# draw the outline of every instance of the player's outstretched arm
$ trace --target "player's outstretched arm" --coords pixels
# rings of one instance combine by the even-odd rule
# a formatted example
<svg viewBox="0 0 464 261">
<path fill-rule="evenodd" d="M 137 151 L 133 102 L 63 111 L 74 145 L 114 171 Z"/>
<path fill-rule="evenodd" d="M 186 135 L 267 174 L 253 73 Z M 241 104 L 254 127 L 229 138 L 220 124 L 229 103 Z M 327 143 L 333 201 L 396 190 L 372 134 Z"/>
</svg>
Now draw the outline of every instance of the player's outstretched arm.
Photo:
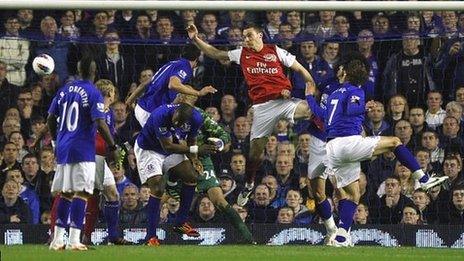
<svg viewBox="0 0 464 261">
<path fill-rule="evenodd" d="M 219 60 L 229 60 L 228 53 L 225 51 L 220 50 L 205 42 L 201 39 L 198 36 L 198 31 L 195 25 L 193 24 L 187 27 L 188 36 L 197 47 L 209 57 Z"/>
<path fill-rule="evenodd" d="M 105 141 L 107 143 L 111 154 L 110 155 L 109 162 L 116 162 L 118 159 L 120 155 L 115 142 L 111 134 L 111 132 L 104 118 L 100 118 L 96 119 L 96 120 L 98 132 L 101 134 Z"/>
<path fill-rule="evenodd" d="M 145 81 L 139 84 L 139 85 L 126 100 L 125 103 L 130 109 L 131 107 L 131 106 L 135 101 L 138 97 L 140 97 L 145 90 L 149 83 L 150 83 L 151 79 L 149 79 Z"/>
<path fill-rule="evenodd" d="M 316 86 L 315 82 L 313 78 L 307 69 L 302 66 L 296 59 L 291 66 L 290 68 L 294 71 L 300 73 L 303 77 L 306 83 L 306 86 L 311 85 L 315 87 Z"/>
<path fill-rule="evenodd" d="M 180 78 L 176 76 L 172 76 L 169 80 L 168 88 L 174 90 L 179 93 L 196 96 L 203 96 L 208 94 L 211 93 L 213 94 L 217 92 L 217 90 L 211 86 L 206 86 L 199 91 L 195 90 L 192 86 L 183 84 L 180 79 Z"/>
<path fill-rule="evenodd" d="M 49 130 L 52 136 L 52 138 L 56 137 L 56 125 L 57 119 L 55 115 L 51 114 L 49 114 L 47 118 L 47 127 L 44 128 L 42 130 L 38 138 L 36 139 L 38 140 L 42 139 L 42 138 L 46 133 L 47 131 L 48 130 Z M 47 130 L 45 129 L 47 128 Z"/>
</svg>

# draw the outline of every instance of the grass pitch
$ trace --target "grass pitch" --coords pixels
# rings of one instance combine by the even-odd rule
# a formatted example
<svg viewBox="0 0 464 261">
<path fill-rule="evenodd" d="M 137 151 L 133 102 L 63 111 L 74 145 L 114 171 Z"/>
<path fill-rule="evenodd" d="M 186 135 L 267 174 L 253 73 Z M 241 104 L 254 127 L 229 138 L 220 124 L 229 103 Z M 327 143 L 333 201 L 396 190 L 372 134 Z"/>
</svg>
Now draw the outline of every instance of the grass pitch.
<svg viewBox="0 0 464 261">
<path fill-rule="evenodd" d="M 233 245 L 217 246 L 166 245 L 158 247 L 134 246 L 100 246 L 85 252 L 75 252 L 67 251 L 55 252 L 48 250 L 48 246 L 40 245 L 24 245 L 20 246 L 0 246 L 1 255 L 0 260 L 45 260 L 49 261 L 62 260 L 69 261 L 73 260 L 98 261 L 106 260 L 117 261 L 122 260 L 126 261 L 133 260 L 177 260 L 181 261 L 200 260 L 212 260 L 216 261 L 229 260 L 245 260 L 262 261 L 277 260 L 281 261 L 290 260 L 351 260 L 364 261 L 373 260 L 377 261 L 384 260 L 464 260 L 464 251 L 460 249 L 418 248 L 406 247 L 396 248 L 374 247 L 334 248 L 318 246 L 237 246 Z"/>
</svg>

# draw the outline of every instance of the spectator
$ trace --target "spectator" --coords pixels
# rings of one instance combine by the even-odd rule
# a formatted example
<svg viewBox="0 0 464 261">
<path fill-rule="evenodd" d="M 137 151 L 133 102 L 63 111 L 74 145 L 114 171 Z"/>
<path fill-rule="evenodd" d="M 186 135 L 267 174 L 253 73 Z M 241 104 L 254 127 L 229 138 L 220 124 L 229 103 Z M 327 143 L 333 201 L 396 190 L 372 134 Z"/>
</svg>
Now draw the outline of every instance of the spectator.
<svg viewBox="0 0 464 261">
<path fill-rule="evenodd" d="M 152 27 L 152 23 L 149 17 L 146 13 L 141 13 L 136 17 L 135 31 L 134 35 L 130 38 L 141 44 L 140 45 L 124 46 L 128 48 L 132 48 L 133 51 L 130 53 L 134 55 L 136 73 L 137 72 L 141 72 L 144 68 L 155 68 L 155 64 L 156 50 L 155 46 L 149 44 L 156 39 L 155 33 Z"/>
<path fill-rule="evenodd" d="M 383 154 L 379 157 L 370 162 L 367 167 L 367 172 L 366 174 L 368 182 L 368 186 L 373 192 L 377 191 L 381 183 L 385 181 L 385 179 L 393 174 L 396 164 L 397 160 L 393 152 L 388 152 Z"/>
<path fill-rule="evenodd" d="M 318 49 L 316 38 L 313 34 L 302 34 L 294 40 L 299 44 L 299 49 L 297 53 L 297 59 L 312 75 L 317 86 L 321 84 L 326 80 L 332 70 L 327 62 L 319 56 L 317 55 Z M 303 99 L 305 96 L 305 83 L 302 77 L 299 73 L 292 73 L 291 81 L 293 86 L 292 91 L 292 96 Z"/>
<path fill-rule="evenodd" d="M 148 203 L 149 198 L 150 194 L 150 190 L 149 187 L 145 184 L 144 184 L 140 187 L 139 196 L 139 201 L 142 205 L 142 207 L 145 207 Z"/>
<path fill-rule="evenodd" d="M 276 161 L 276 167 L 275 165 L 276 173 L 276 177 L 281 191 L 281 195 L 286 195 L 290 189 L 299 189 L 299 177 L 293 173 L 293 161 L 291 157 L 286 155 L 278 155 Z"/>
<path fill-rule="evenodd" d="M 429 91 L 435 89 L 435 84 L 433 81 L 431 73 L 431 62 L 430 57 L 419 49 L 420 40 L 417 32 L 408 32 L 403 34 L 403 39 L 402 43 L 403 47 L 401 51 L 391 56 L 386 65 L 383 75 L 384 80 L 383 85 L 384 101 L 395 95 L 400 94 L 405 96 L 409 105 L 416 106 L 423 106 L 426 95 Z"/>
<path fill-rule="evenodd" d="M 36 141 L 36 137 L 38 137 L 40 133 L 46 125 L 45 119 L 40 116 L 38 116 L 31 119 L 31 128 L 32 134 L 30 137 L 27 141 L 27 147 L 31 147 L 37 143 L 37 145 L 41 148 L 48 146 L 51 146 L 52 137 L 49 131 L 48 130 L 46 134 L 43 134 L 42 138 L 40 141 Z"/>
<path fill-rule="evenodd" d="M 216 14 L 208 12 L 203 15 L 201 19 L 201 33 L 205 34 L 205 39 L 209 42 L 213 42 L 217 41 L 219 37 L 217 29 L 218 29 L 218 23 Z"/>
<path fill-rule="evenodd" d="M 33 109 L 34 114 L 39 115 L 43 117 L 47 115 L 48 105 L 43 103 L 42 100 L 43 93 L 41 85 L 38 83 L 36 83 L 32 85 L 31 90 L 33 105 Z"/>
<path fill-rule="evenodd" d="M 360 202 L 357 207 L 353 219 L 355 224 L 359 224 L 363 225 L 368 224 L 368 220 L 369 214 L 368 206 L 364 203 Z"/>
<path fill-rule="evenodd" d="M 431 163 L 433 163 L 437 162 L 441 164 L 443 162 L 444 158 L 444 149 L 439 147 L 439 143 L 440 143 L 439 137 L 437 133 L 433 131 L 426 131 L 422 133 L 421 145 L 430 151 L 431 159 Z"/>
<path fill-rule="evenodd" d="M 221 116 L 218 109 L 216 107 L 212 106 L 208 107 L 205 110 L 214 121 L 218 123 L 221 119 Z"/>
<path fill-rule="evenodd" d="M 451 38 L 459 35 L 457 25 L 458 27 L 458 21 L 457 16 L 455 11 L 444 11 L 441 13 L 443 25 L 443 30 L 442 35 L 446 37 L 447 38 Z"/>
<path fill-rule="evenodd" d="M 62 35 L 66 38 L 73 40 L 77 40 L 80 36 L 80 29 L 75 25 L 76 19 L 74 11 L 70 10 L 63 11 L 60 17 L 60 21 L 61 25 L 58 29 L 58 34 Z"/>
<path fill-rule="evenodd" d="M 128 36 L 132 35 L 135 26 L 138 18 L 136 14 L 133 10 L 129 10 L 125 9 L 127 10 L 116 11 L 118 10 L 107 10 L 108 16 L 108 26 L 118 28 L 121 33 L 122 36 Z"/>
<path fill-rule="evenodd" d="M 0 38 L 0 61 L 5 63 L 7 72 L 6 77 L 9 83 L 19 86 L 24 86 L 26 79 L 26 72 L 25 68 L 29 58 L 30 50 L 30 42 L 20 36 L 19 31 L 20 27 L 18 19 L 15 17 L 7 18 L 4 24 L 6 31 L 4 36 Z"/>
<path fill-rule="evenodd" d="M 8 67 L 6 63 L 0 60 L 0 120 L 4 121 L 3 120 L 5 116 L 7 109 L 15 105 L 16 105 L 17 98 L 19 94 L 19 87 L 14 85 L 10 83 L 6 77 L 8 71 Z"/>
<path fill-rule="evenodd" d="M 459 126 L 461 130 L 464 126 L 464 119 L 463 115 L 464 109 L 459 103 L 455 101 L 450 101 L 446 106 L 446 116 L 451 117 L 449 116 L 453 117 L 458 120 Z"/>
<path fill-rule="evenodd" d="M 302 33 L 303 28 L 302 27 L 302 19 L 301 15 L 302 15 L 300 11 L 292 10 L 286 13 L 287 22 L 291 25 L 291 27 L 293 35 L 297 36 L 301 33 Z"/>
<path fill-rule="evenodd" d="M 457 102 L 464 108 L 464 86 L 460 86 L 462 87 L 457 88 L 455 95 L 456 101 Z M 463 110 L 463 116 L 461 117 L 464 117 L 464 112 Z"/>
<path fill-rule="evenodd" d="M 53 149 L 50 147 L 46 147 L 41 150 L 40 155 L 40 169 L 35 176 L 36 177 L 33 183 L 35 185 L 35 189 L 39 196 L 40 204 L 41 208 L 41 212 L 51 209 L 52 199 L 51 190 L 51 186 L 55 172 L 56 164 Z M 34 159 L 38 159 L 30 153 L 31 157 L 28 166 L 23 166 L 23 172 L 34 171 L 37 164 L 34 164 Z M 33 174 L 26 174 L 26 176 L 34 176 Z"/>
<path fill-rule="evenodd" d="M 253 201 L 249 203 L 249 208 L 248 206 L 249 214 L 249 220 L 253 223 L 275 223 L 277 218 L 277 210 L 270 205 L 271 201 L 270 196 L 270 188 L 263 184 L 261 184 L 256 186 L 253 196 Z"/>
<path fill-rule="evenodd" d="M 27 204 L 19 197 L 20 191 L 20 185 L 15 181 L 11 180 L 6 182 L 2 187 L 2 197 L 0 200 L 0 223 L 4 224 L 13 223 L 21 223 L 30 224 L 32 220 L 29 208 Z"/>
<path fill-rule="evenodd" d="M 19 111 L 16 109 L 12 109 L 7 111 L 7 113 L 11 112 L 12 113 L 17 113 L 18 117 L 11 117 L 9 116 L 4 118 L 2 125 L 2 134 L 4 134 L 0 136 L 2 146 L 3 145 L 4 145 L 8 142 L 8 138 L 11 133 L 15 131 L 20 131 L 21 127 L 19 116 Z"/>
<path fill-rule="evenodd" d="M 18 151 L 17 146 L 13 143 L 9 142 L 4 145 L 3 150 L 3 154 L 2 152 L 3 158 L 0 167 L 0 187 L 3 187 L 5 181 L 6 175 L 6 171 L 10 170 L 11 169 L 20 169 L 21 167 L 20 163 L 17 161 L 18 155 Z"/>
<path fill-rule="evenodd" d="M 430 159 L 431 161 L 430 151 L 427 149 L 422 147 L 418 147 L 414 152 L 415 157 L 424 173 L 428 174 L 430 176 L 436 174 L 441 173 L 441 165 L 436 163 L 432 164 L 431 165 Z"/>
<path fill-rule="evenodd" d="M 448 204 L 448 209 L 444 211 L 439 212 L 439 224 L 462 224 L 464 221 L 464 186 L 460 185 L 452 189 L 452 196 L 450 201 Z"/>
<path fill-rule="evenodd" d="M 303 198 L 301 197 L 301 193 L 297 190 L 289 190 L 287 193 L 286 197 L 286 201 L 287 205 L 292 211 L 292 223 L 299 225 L 309 225 L 312 221 L 313 217 L 306 206 L 302 204 L 303 202 Z M 278 216 L 280 217 L 280 210 Z M 277 221 L 279 222 L 277 223 L 283 223 L 281 222 Z"/>
<path fill-rule="evenodd" d="M 33 103 L 31 89 L 27 88 L 23 88 L 22 90 L 21 88 L 17 101 L 17 105 L 20 113 L 21 121 L 21 132 L 25 135 L 29 137 L 31 133 L 31 118 L 34 116 L 40 116 L 36 114 L 33 114 Z"/>
<path fill-rule="evenodd" d="M 181 13 L 181 23 L 179 23 L 179 25 L 177 29 L 177 31 L 181 32 L 185 32 L 185 27 L 186 29 L 189 25 L 194 23 L 197 16 L 198 12 L 197 10 L 183 10 L 179 13 Z M 157 19 L 153 20 L 154 21 Z"/>
<path fill-rule="evenodd" d="M 372 217 L 373 223 L 380 224 L 398 224 L 401 220 L 402 216 L 402 212 L 404 208 L 407 204 L 412 204 L 412 201 L 401 193 L 400 181 L 398 177 L 388 177 L 385 181 L 385 195 L 382 196 L 376 206 L 371 208 L 370 214 Z"/>
<path fill-rule="evenodd" d="M 429 223 L 427 222 L 431 213 L 430 212 L 429 206 L 430 202 L 430 198 L 428 194 L 424 191 L 419 189 L 415 191 L 414 191 L 412 199 L 413 199 L 414 204 L 418 211 L 419 219 L 420 223 L 425 224 Z"/>
<path fill-rule="evenodd" d="M 275 177 L 271 175 L 267 175 L 262 178 L 261 183 L 262 184 L 266 185 L 269 189 L 270 193 L 269 198 L 270 196 L 270 204 L 272 207 L 277 209 L 282 207 L 285 206 L 286 202 L 286 194 L 282 193 L 285 192 L 281 190 L 276 178 L 277 177 Z"/>
<path fill-rule="evenodd" d="M 394 130 L 395 136 L 399 138 L 403 144 L 403 145 L 407 146 L 410 150 L 414 150 L 416 146 L 416 144 L 414 144 L 414 140 L 412 140 L 412 128 L 410 123 L 406 120 L 399 120 L 396 124 Z"/>
<path fill-rule="evenodd" d="M 58 32 L 57 24 L 54 18 L 50 16 L 45 16 L 41 21 L 40 27 L 41 31 L 41 41 L 34 43 L 36 44 L 33 48 L 34 52 L 34 56 L 42 54 L 46 54 L 50 55 L 53 59 L 55 64 L 55 71 L 59 77 L 59 82 L 62 83 L 67 79 L 68 75 L 68 56 L 69 48 L 68 43 Z"/>
<path fill-rule="evenodd" d="M 367 117 L 365 125 L 364 125 L 367 136 L 388 136 L 391 132 L 391 125 L 384 120 L 385 116 L 385 112 L 384 105 L 380 102 L 376 101 L 376 107 L 375 107 L 367 112 Z"/>
<path fill-rule="evenodd" d="M 34 15 L 33 10 L 29 9 L 21 9 L 17 11 L 17 16 L 20 27 L 20 34 L 25 35 L 23 36 L 28 36 L 32 35 L 33 31 L 36 28 L 33 28 L 33 21 Z"/>
<path fill-rule="evenodd" d="M 429 128 L 425 120 L 425 113 L 423 108 L 419 107 L 412 107 L 409 112 L 409 121 L 411 125 L 413 132 L 413 138 L 415 142 L 415 144 L 420 144 L 421 140 L 422 133 L 427 130 L 429 130 Z"/>
<path fill-rule="evenodd" d="M 426 117 L 426 121 L 429 127 L 435 130 L 444 123 L 443 122 L 443 121 L 446 116 L 446 111 L 441 108 L 441 106 L 443 103 L 442 96 L 440 92 L 436 91 L 432 91 L 427 94 L 427 108 L 428 108 L 425 115 Z"/>
<path fill-rule="evenodd" d="M 38 196 L 32 188 L 28 186 L 23 177 L 20 170 L 16 169 L 6 171 L 7 178 L 6 176 L 6 184 L 11 180 L 17 182 L 20 186 L 20 192 L 19 196 L 28 206 L 30 211 L 32 220 L 32 224 L 38 224 L 40 220 L 40 205 Z"/>
<path fill-rule="evenodd" d="M 403 216 L 401 222 L 401 224 L 410 225 L 417 225 L 421 224 L 420 222 L 419 215 L 419 211 L 415 205 L 408 205 L 403 208 Z"/>
<path fill-rule="evenodd" d="M 333 70 L 336 63 L 339 59 L 340 53 L 340 44 L 333 39 L 330 39 L 323 43 L 322 57 L 329 65 L 329 66 L 332 70 L 328 72 L 328 76 L 334 75 L 334 74 Z"/>
<path fill-rule="evenodd" d="M 455 147 L 459 148 L 460 151 L 464 151 L 463 147 L 464 145 L 463 139 L 459 136 L 460 128 L 458 120 L 452 116 L 446 116 L 443 121 L 441 141 L 445 150 L 451 147 Z"/>
<path fill-rule="evenodd" d="M 462 175 L 460 173 L 462 169 L 462 164 L 458 157 L 454 156 L 447 156 L 444 161 L 443 164 L 443 169 L 444 175 L 448 176 L 449 187 L 454 187 L 458 185 L 463 184 L 464 182 Z"/>
<path fill-rule="evenodd" d="M 106 51 L 98 54 L 96 61 L 98 74 L 97 79 L 109 79 L 117 88 L 119 96 L 122 99 L 126 97 L 130 86 L 135 80 L 134 76 L 135 72 L 134 61 L 132 55 L 125 54 L 120 49 L 120 42 L 119 33 L 114 30 L 106 30 L 104 37 L 106 44 Z"/>
<path fill-rule="evenodd" d="M 51 222 L 51 215 L 50 211 L 44 211 L 41 216 L 40 218 L 40 222 L 41 224 L 50 226 Z"/>
<path fill-rule="evenodd" d="M 241 117 L 236 118 L 234 122 L 233 132 L 231 136 L 232 150 L 233 152 L 237 153 L 248 154 L 249 140 L 249 136 L 251 127 L 246 117 L 241 116 Z"/>
<path fill-rule="evenodd" d="M 162 43 L 156 46 L 155 51 L 155 68 L 159 68 L 163 65 L 172 60 L 178 59 L 181 50 L 180 46 L 172 45 L 168 45 L 174 43 L 185 43 L 185 40 L 176 38 L 176 35 L 174 35 L 174 28 L 172 20 L 169 16 L 160 16 L 156 21 L 155 25 L 156 37 L 157 42 Z"/>
<path fill-rule="evenodd" d="M 289 207 L 284 207 L 280 209 L 279 209 L 277 217 L 277 223 L 280 224 L 292 224 L 294 221 L 294 211 Z"/>
<path fill-rule="evenodd" d="M 18 150 L 18 156 L 17 161 L 22 161 L 23 157 L 30 152 L 25 148 L 25 142 L 22 134 L 20 133 L 22 132 L 12 132 L 9 137 L 9 139 L 8 141 L 13 143 L 17 146 Z"/>
<path fill-rule="evenodd" d="M 198 204 L 194 218 L 195 222 L 200 223 L 218 223 L 222 220 L 220 216 L 216 214 L 216 209 L 214 205 L 211 201 L 207 196 L 203 196 L 198 200 Z"/>
<path fill-rule="evenodd" d="M 238 194 L 240 193 L 240 188 L 237 187 L 237 183 L 230 174 L 226 173 L 222 173 L 218 178 L 219 178 L 220 186 L 226 200 L 231 205 L 236 202 Z"/>
<path fill-rule="evenodd" d="M 125 176 L 125 169 L 122 167 L 117 168 L 116 164 L 112 164 L 109 166 L 114 176 L 114 177 L 119 195 L 122 195 L 125 188 L 126 187 L 134 184 Z"/>
<path fill-rule="evenodd" d="M 366 96 L 366 100 L 373 98 L 381 99 L 380 95 L 376 91 L 376 86 L 378 82 L 379 72 L 379 67 L 376 56 L 373 51 L 374 40 L 373 33 L 368 30 L 363 30 L 358 33 L 357 39 L 357 44 L 358 50 L 368 61 L 370 65 L 370 69 L 368 81 L 362 86 Z"/>
<path fill-rule="evenodd" d="M 234 179 L 238 184 L 243 185 L 245 180 L 244 179 L 246 167 L 246 158 L 243 154 L 237 153 L 239 154 L 234 154 L 231 158 L 230 164 L 230 168 Z"/>
<path fill-rule="evenodd" d="M 118 102 L 113 103 L 112 107 L 114 116 L 115 130 L 116 131 L 115 138 L 118 143 L 123 143 L 131 140 L 131 139 L 133 135 L 134 129 L 131 125 L 128 112 L 127 111 L 127 107 L 125 103 L 121 101 L 116 101 Z"/>
<path fill-rule="evenodd" d="M 138 202 L 139 196 L 139 189 L 134 185 L 132 184 L 126 187 L 125 187 L 121 197 L 122 202 L 119 217 L 119 224 L 129 226 L 129 227 L 134 226 L 139 226 L 146 223 L 147 219 L 146 214 L 142 206 L 142 203 Z"/>
<path fill-rule="evenodd" d="M 282 11 L 278 11 L 276 10 L 274 11 L 266 11 L 266 21 L 263 26 L 264 38 L 268 39 L 269 41 L 276 40 L 276 35 L 277 35 L 279 31 L 279 27 L 282 22 L 282 15 L 283 15 Z"/>
<path fill-rule="evenodd" d="M 279 26 L 278 34 L 274 37 L 275 39 L 278 43 L 280 47 L 290 52 L 290 53 L 294 53 L 295 51 L 295 47 L 293 43 L 295 36 L 292 31 L 292 28 L 290 24 L 286 23 L 281 23 Z"/>
<path fill-rule="evenodd" d="M 309 25 L 306 29 L 307 32 L 315 35 L 323 39 L 325 39 L 329 38 L 333 35 L 335 34 L 333 19 L 335 15 L 335 11 L 319 11 L 319 21 L 315 23 Z"/>
<path fill-rule="evenodd" d="M 403 119 L 406 120 L 409 118 L 409 109 L 407 101 L 405 97 L 401 95 L 393 95 L 389 100 L 387 110 L 387 116 L 388 114 L 387 123 L 388 121 L 391 126 L 395 126 L 398 121 Z"/>
<path fill-rule="evenodd" d="M 236 98 L 232 95 L 227 94 L 222 97 L 221 102 L 220 108 L 221 110 L 221 119 L 219 123 L 225 126 L 226 130 L 230 132 L 231 131 L 233 127 L 233 123 L 235 120 L 237 105 Z"/>
</svg>

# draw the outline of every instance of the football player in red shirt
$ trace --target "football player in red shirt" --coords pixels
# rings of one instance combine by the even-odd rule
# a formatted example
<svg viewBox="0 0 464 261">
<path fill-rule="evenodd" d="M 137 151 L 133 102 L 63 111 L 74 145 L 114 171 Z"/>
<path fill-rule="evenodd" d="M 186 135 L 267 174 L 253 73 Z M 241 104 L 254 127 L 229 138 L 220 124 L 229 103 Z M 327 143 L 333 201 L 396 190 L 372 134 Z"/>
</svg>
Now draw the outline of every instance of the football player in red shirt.
<svg viewBox="0 0 464 261">
<path fill-rule="evenodd" d="M 275 125 L 279 119 L 285 118 L 292 122 L 299 119 L 309 119 L 311 115 L 310 109 L 305 101 L 291 97 L 291 84 L 284 71 L 284 66 L 288 67 L 302 75 L 307 85 L 316 85 L 310 73 L 296 60 L 295 56 L 275 45 L 263 44 L 263 33 L 260 27 L 252 24 L 245 26 L 243 32 L 243 47 L 229 51 L 221 51 L 199 38 L 197 28 L 192 24 L 187 29 L 189 37 L 196 46 L 208 56 L 214 59 L 234 62 L 240 65 L 249 89 L 248 92 L 253 104 L 253 118 L 250 136 L 250 152 L 246 167 L 246 181 L 245 188 L 239 196 L 237 202 L 242 207 L 248 202 L 248 198 L 252 191 L 256 172 L 262 161 L 262 155 L 269 135 L 271 135 Z"/>
</svg>

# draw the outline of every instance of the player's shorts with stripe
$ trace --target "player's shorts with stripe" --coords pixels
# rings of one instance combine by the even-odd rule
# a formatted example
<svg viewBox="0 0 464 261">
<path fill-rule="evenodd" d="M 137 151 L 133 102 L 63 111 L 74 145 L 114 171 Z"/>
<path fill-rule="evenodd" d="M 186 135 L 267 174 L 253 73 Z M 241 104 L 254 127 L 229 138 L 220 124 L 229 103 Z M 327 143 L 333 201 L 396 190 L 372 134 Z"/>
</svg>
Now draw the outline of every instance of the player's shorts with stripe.
<svg viewBox="0 0 464 261">
<path fill-rule="evenodd" d="M 252 105 L 253 113 L 253 118 L 250 135 L 250 140 L 257 138 L 266 137 L 271 135 L 277 122 L 281 119 L 286 119 L 293 123 L 294 119 L 293 117 L 296 110 L 298 104 L 304 101 L 296 98 L 290 99 L 281 99 L 271 100 L 263 103 Z"/>
<path fill-rule="evenodd" d="M 163 175 L 163 163 L 166 156 L 151 150 L 144 150 L 139 147 L 136 140 L 134 147 L 134 153 L 136 158 L 138 171 L 142 185 L 150 178 L 155 176 L 159 176 Z"/>
<path fill-rule="evenodd" d="M 342 188 L 354 182 L 359 179 L 361 169 L 360 166 L 360 162 L 371 158 L 375 148 L 380 140 L 380 136 L 365 137 L 358 135 L 353 136 L 341 137 L 333 139 L 327 142 L 327 150 L 328 166 L 333 172 L 335 176 L 337 188 Z"/>
<path fill-rule="evenodd" d="M 115 181 L 114 176 L 107 163 L 104 156 L 98 155 L 96 155 L 96 162 L 95 160 L 96 167 L 95 188 L 101 191 L 107 186 L 116 185 Z"/>
<path fill-rule="evenodd" d="M 327 165 L 326 146 L 326 142 L 319 139 L 312 135 L 311 136 L 309 144 L 309 148 L 308 171 L 308 176 L 310 179 L 319 178 L 327 179 L 327 174 L 325 171 Z"/>
<path fill-rule="evenodd" d="M 137 120 L 142 127 L 145 125 L 148 119 L 149 118 L 151 113 L 146 111 L 137 104 L 134 109 L 134 115 Z"/>
<path fill-rule="evenodd" d="M 84 191 L 88 193 L 93 194 L 95 180 L 95 176 L 96 168 L 95 162 L 80 162 L 78 163 L 57 164 L 57 168 L 52 184 L 51 188 L 51 192 L 62 192 L 66 193 L 75 192 L 82 192 Z"/>
</svg>

